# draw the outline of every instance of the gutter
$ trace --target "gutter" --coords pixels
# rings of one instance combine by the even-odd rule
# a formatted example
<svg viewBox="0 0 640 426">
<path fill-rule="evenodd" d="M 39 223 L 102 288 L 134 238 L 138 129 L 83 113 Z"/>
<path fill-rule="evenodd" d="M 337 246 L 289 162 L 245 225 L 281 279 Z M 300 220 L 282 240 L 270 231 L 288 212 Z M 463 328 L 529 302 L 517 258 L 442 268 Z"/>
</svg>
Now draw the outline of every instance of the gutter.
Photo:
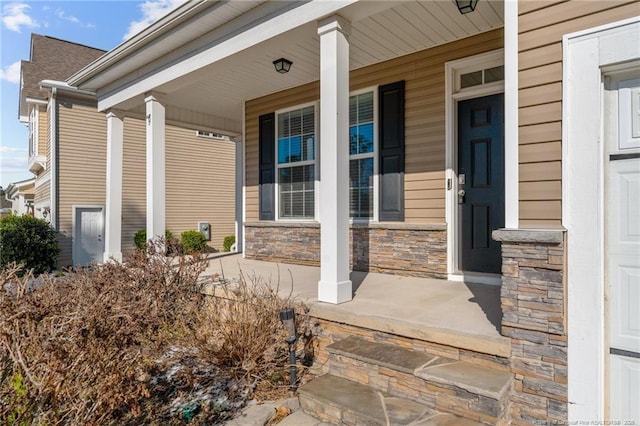
<svg viewBox="0 0 640 426">
<path fill-rule="evenodd" d="M 199 9 L 208 8 L 219 1 L 191 0 L 178 7 L 139 33 L 127 40 L 75 73 L 66 80 L 73 86 L 78 86 L 86 82 L 100 73 L 105 69 L 122 60 L 127 56 L 149 43 L 161 35 L 180 25 L 184 21 L 201 10 Z"/>
<path fill-rule="evenodd" d="M 40 89 L 45 90 L 51 90 L 54 97 L 57 91 L 78 95 L 95 98 L 96 94 L 95 92 L 79 89 L 70 85 L 66 82 L 53 80 L 42 80 L 39 85 Z"/>
</svg>

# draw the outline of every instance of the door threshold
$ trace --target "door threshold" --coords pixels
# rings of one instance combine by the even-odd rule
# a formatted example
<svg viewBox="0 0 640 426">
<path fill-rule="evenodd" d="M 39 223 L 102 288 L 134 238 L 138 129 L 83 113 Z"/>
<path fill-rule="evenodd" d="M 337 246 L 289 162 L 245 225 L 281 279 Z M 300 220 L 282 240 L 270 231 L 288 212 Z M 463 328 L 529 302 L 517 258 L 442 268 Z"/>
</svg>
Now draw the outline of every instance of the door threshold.
<svg viewBox="0 0 640 426">
<path fill-rule="evenodd" d="M 502 284 L 502 276 L 499 274 L 465 271 L 461 271 L 454 273 L 448 274 L 448 280 L 462 282 L 476 283 L 481 284 L 492 285 L 496 285 L 498 286 Z"/>
</svg>

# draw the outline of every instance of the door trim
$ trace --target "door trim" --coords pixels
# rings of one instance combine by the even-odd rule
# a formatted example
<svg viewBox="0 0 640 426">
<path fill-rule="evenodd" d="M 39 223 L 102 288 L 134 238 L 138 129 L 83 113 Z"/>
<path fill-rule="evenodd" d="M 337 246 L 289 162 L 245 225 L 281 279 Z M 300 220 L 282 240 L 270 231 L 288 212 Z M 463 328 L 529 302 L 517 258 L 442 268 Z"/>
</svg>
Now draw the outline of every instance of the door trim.
<svg viewBox="0 0 640 426">
<path fill-rule="evenodd" d="M 459 249 L 459 221 L 457 203 L 457 174 L 458 164 L 457 157 L 458 146 L 457 129 L 458 125 L 457 114 L 458 101 L 504 93 L 504 82 L 489 84 L 456 93 L 456 84 L 457 78 L 461 71 L 476 68 L 480 69 L 504 64 L 504 49 L 498 49 L 493 51 L 445 63 L 445 119 L 446 133 L 445 182 L 446 204 L 445 211 L 447 227 L 447 271 L 448 279 L 454 281 L 462 281 L 497 285 L 501 284 L 501 276 L 496 274 L 462 272 L 459 267 L 460 262 Z"/>
<path fill-rule="evenodd" d="M 76 235 L 76 217 L 78 209 L 100 209 L 102 213 L 103 221 L 103 236 L 106 225 L 105 220 L 105 205 L 72 205 L 72 265 L 75 266 L 77 262 L 78 256 L 77 252 Z"/>
<path fill-rule="evenodd" d="M 605 328 L 604 261 L 604 149 L 601 142 L 603 133 L 602 90 L 604 68 L 640 58 L 640 46 L 634 43 L 640 35 L 640 18 L 636 17 L 563 36 L 562 157 L 562 223 L 568 231 L 566 280 L 567 284 L 567 313 L 568 401 L 568 421 L 573 422 L 586 419 L 602 419 L 607 417 L 606 403 L 607 399 L 606 367 L 607 357 Z"/>
</svg>

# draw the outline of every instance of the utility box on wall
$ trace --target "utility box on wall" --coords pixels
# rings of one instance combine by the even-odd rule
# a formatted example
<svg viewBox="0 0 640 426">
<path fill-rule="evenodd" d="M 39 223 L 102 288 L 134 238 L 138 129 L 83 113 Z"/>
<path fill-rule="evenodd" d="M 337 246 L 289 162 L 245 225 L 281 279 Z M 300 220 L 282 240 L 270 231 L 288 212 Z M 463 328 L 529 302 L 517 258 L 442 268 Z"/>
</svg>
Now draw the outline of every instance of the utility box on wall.
<svg viewBox="0 0 640 426">
<path fill-rule="evenodd" d="M 199 221 L 198 224 L 198 230 L 205 236 L 206 240 L 210 241 L 211 239 L 211 227 L 209 223 L 207 222 Z"/>
</svg>

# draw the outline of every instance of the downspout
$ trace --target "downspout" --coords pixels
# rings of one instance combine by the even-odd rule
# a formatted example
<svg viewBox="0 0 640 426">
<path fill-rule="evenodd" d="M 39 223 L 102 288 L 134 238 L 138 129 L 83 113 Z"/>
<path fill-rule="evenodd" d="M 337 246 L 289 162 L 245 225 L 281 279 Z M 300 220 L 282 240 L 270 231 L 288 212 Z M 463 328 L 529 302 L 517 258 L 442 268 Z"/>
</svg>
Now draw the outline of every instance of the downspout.
<svg viewBox="0 0 640 426">
<path fill-rule="evenodd" d="M 58 193 L 58 169 L 57 165 L 58 153 L 58 133 L 57 124 L 58 116 L 56 95 L 57 97 L 57 87 L 51 87 L 51 97 L 50 118 L 51 126 L 50 130 L 51 134 L 51 144 L 50 148 L 51 156 L 50 187 L 50 223 L 53 228 L 57 230 L 58 228 L 57 220 L 58 216 L 58 205 L 57 201 Z"/>
</svg>

